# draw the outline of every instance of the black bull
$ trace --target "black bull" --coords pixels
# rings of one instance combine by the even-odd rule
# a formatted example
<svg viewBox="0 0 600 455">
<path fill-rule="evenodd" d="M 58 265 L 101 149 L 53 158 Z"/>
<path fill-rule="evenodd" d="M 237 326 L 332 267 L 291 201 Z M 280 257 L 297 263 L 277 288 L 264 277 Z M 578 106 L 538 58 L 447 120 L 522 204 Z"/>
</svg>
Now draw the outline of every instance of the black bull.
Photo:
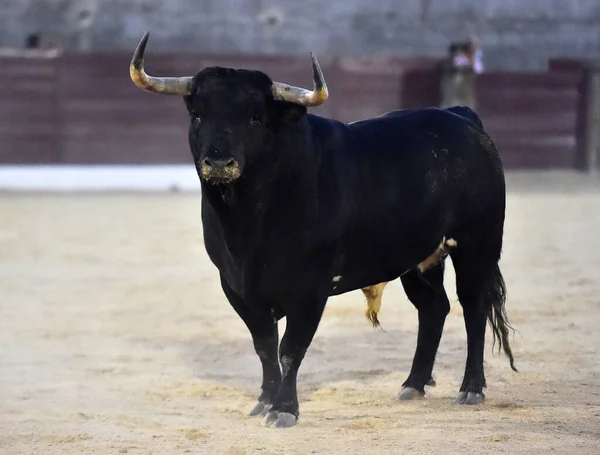
<svg viewBox="0 0 600 455">
<path fill-rule="evenodd" d="M 372 305 L 384 283 L 399 277 L 409 299 L 418 310 L 419 321 L 417 346 L 411 370 L 397 398 L 404 400 L 422 396 L 426 385 L 434 385 L 432 369 L 450 304 L 443 285 L 444 258 L 449 253 L 456 272 L 457 293 L 463 309 L 468 341 L 466 368 L 456 403 L 477 405 L 484 400 L 484 345 L 487 319 L 514 368 L 508 337 L 509 327 L 505 311 L 505 286 L 498 264 L 501 255 L 505 209 L 505 185 L 503 168 L 496 148 L 475 113 L 467 108 L 403 110 L 348 124 L 306 113 L 306 106 L 321 104 L 327 97 L 327 89 L 319 67 L 313 56 L 314 92 L 274 82 L 262 72 L 208 67 L 192 78 L 153 78 L 142 70 L 147 34 L 136 51 L 130 70 L 135 84 L 149 91 L 182 95 L 190 115 L 189 144 L 202 187 L 202 218 L 206 251 L 219 271 L 224 294 L 248 328 L 263 369 L 262 393 L 250 415 L 263 415 L 265 424 L 285 428 L 298 420 L 297 373 L 317 329 L 328 297 L 362 288 L 369 299 L 370 317 L 376 324 L 378 305 Z M 286 331 L 280 345 L 276 320 L 286 316 Z"/>
</svg>

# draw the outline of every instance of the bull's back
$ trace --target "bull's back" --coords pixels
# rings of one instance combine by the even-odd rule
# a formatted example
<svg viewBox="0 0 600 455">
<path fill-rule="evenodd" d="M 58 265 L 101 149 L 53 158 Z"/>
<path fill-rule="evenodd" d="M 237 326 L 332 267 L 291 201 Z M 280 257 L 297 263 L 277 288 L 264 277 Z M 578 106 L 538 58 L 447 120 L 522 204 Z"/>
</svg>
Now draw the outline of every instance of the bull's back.
<svg viewBox="0 0 600 455">
<path fill-rule="evenodd" d="M 359 166 L 373 169 L 387 176 L 386 169 L 390 169 L 398 178 L 418 184 L 415 180 L 426 181 L 428 176 L 437 176 L 451 183 L 453 187 L 460 183 L 460 177 L 467 173 L 472 173 L 469 184 L 493 185 L 504 178 L 497 150 L 493 142 L 485 132 L 481 121 L 477 114 L 468 107 L 457 106 L 445 109 L 433 108 L 391 111 L 377 118 L 348 124 L 350 142 L 354 151 L 353 156 Z"/>
<path fill-rule="evenodd" d="M 475 217 L 484 212 L 486 202 L 504 191 L 503 175 L 493 143 L 474 121 L 456 113 L 437 109 L 414 111 L 395 111 L 374 119 L 349 124 L 343 136 L 344 145 L 328 152 L 342 162 L 343 175 L 338 176 L 342 190 L 353 193 L 345 198 L 352 202 L 347 211 L 346 225 L 340 240 L 337 274 L 348 278 L 337 286 L 336 293 L 396 277 L 428 256 L 439 244 L 441 238 L 459 224 L 469 222 L 468 217 Z"/>
</svg>

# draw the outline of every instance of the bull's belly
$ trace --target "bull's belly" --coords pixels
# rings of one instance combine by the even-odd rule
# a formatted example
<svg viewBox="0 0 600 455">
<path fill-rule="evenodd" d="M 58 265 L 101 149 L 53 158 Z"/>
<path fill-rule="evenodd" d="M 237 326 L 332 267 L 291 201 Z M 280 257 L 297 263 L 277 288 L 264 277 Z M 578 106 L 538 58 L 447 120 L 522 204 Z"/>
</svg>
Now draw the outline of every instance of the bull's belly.
<svg viewBox="0 0 600 455">
<path fill-rule="evenodd" d="M 331 295 L 337 295 L 359 289 L 379 283 L 391 281 L 397 278 L 407 271 L 416 266 L 417 261 L 411 257 L 410 258 L 399 253 L 396 255 L 392 254 L 388 256 L 378 255 L 374 254 L 365 256 L 349 255 L 335 268 L 335 274 L 332 281 Z"/>
<path fill-rule="evenodd" d="M 410 245 L 393 247 L 389 245 L 380 248 L 374 247 L 362 248 L 358 245 L 343 250 L 337 259 L 330 295 L 337 295 L 374 285 L 379 283 L 392 281 L 408 271 L 423 265 L 430 266 L 436 262 L 436 256 L 442 251 L 438 251 L 442 238 L 432 237 L 430 241 Z"/>
</svg>

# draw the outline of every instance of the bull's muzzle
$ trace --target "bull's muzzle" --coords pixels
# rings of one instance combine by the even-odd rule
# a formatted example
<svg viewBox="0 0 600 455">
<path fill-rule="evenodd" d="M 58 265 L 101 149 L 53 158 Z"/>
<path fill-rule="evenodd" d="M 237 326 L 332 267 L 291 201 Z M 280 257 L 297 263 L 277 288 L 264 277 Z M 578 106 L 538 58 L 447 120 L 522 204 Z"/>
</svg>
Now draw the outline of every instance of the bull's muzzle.
<svg viewBox="0 0 600 455">
<path fill-rule="evenodd" d="M 210 183 L 230 183 L 238 179 L 241 174 L 241 167 L 237 161 L 232 158 L 224 159 L 214 159 L 204 158 L 200 164 L 200 178 Z"/>
</svg>

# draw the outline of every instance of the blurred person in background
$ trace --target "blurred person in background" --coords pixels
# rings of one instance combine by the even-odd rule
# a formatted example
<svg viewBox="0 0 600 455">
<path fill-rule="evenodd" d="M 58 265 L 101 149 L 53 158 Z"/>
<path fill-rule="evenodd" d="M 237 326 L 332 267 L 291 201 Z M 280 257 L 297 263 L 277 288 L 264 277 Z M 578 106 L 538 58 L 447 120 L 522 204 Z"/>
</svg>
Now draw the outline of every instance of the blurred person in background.
<svg viewBox="0 0 600 455">
<path fill-rule="evenodd" d="M 448 49 L 448 56 L 443 65 L 442 84 L 441 88 L 442 96 L 441 107 L 449 107 L 458 105 L 463 106 L 467 106 L 475 110 L 476 106 L 475 83 L 477 75 L 481 74 L 484 70 L 483 63 L 483 53 L 479 41 L 476 37 L 472 36 L 468 40 L 461 42 L 455 42 L 451 43 Z"/>
</svg>

